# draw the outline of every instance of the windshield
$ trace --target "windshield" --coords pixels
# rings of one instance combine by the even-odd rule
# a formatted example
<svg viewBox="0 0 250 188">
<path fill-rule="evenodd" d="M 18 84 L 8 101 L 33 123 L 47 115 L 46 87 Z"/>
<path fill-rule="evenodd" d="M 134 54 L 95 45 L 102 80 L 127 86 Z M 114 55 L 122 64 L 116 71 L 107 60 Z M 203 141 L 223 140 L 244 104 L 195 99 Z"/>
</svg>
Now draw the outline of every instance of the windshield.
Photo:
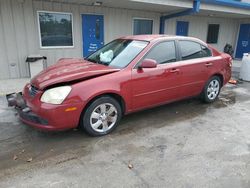
<svg viewBox="0 0 250 188">
<path fill-rule="evenodd" d="M 148 42 L 144 41 L 140 41 L 123 39 L 118 39 L 111 42 L 92 54 L 85 59 L 87 60 L 96 63 L 118 68 L 124 68 L 147 46 Z"/>
</svg>

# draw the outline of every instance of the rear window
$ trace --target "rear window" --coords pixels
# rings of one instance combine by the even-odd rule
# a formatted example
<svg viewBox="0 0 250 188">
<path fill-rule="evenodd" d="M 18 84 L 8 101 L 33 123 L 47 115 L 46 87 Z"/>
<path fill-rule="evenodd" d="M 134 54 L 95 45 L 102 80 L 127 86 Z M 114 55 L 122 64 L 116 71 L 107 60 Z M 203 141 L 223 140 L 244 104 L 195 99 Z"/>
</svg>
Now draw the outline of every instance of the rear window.
<svg viewBox="0 0 250 188">
<path fill-rule="evenodd" d="M 179 41 L 180 48 L 181 52 L 181 56 L 182 60 L 196 59 L 197 58 L 208 57 L 212 55 L 211 50 L 206 47 L 202 45 L 199 43 L 192 41 Z"/>
</svg>

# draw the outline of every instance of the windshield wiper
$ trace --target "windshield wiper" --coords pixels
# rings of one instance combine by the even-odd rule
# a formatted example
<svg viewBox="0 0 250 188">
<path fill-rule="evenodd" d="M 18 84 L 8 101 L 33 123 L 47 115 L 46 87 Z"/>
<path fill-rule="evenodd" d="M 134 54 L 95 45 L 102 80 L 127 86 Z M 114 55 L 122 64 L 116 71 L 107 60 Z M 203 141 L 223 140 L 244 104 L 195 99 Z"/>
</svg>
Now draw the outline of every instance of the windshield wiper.
<svg viewBox="0 0 250 188">
<path fill-rule="evenodd" d="M 85 60 L 98 64 L 105 65 L 105 66 L 109 66 L 109 63 L 107 63 L 95 60 L 94 59 L 86 58 Z"/>
<path fill-rule="evenodd" d="M 85 60 L 95 63 L 96 63 L 95 60 L 87 58 Z"/>
<path fill-rule="evenodd" d="M 99 62 L 93 59 L 86 58 L 86 60 L 91 62 L 94 63 L 101 64 Z"/>
</svg>

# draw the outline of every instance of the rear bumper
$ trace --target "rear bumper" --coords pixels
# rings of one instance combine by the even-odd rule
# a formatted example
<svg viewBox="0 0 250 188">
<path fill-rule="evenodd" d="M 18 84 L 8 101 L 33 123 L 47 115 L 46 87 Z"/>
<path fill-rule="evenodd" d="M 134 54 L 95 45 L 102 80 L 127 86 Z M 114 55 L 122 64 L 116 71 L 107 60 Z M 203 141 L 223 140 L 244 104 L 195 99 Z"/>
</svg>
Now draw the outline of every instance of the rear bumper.
<svg viewBox="0 0 250 188">
<path fill-rule="evenodd" d="M 74 128 L 78 126 L 81 110 L 80 105 L 73 105 L 78 107 L 76 111 L 68 112 L 64 111 L 66 109 L 73 106 L 71 105 L 58 105 L 42 104 L 41 102 L 39 106 L 35 100 L 35 104 L 31 105 L 30 101 L 26 102 L 25 98 L 23 97 L 22 93 L 12 93 L 7 95 L 6 94 L 7 103 L 8 101 L 8 106 L 14 106 L 18 113 L 20 118 L 24 123 L 41 130 L 52 131 L 56 131 L 69 129 Z"/>
<path fill-rule="evenodd" d="M 229 81 L 231 79 L 232 73 L 231 67 L 229 68 L 225 71 L 223 85 L 226 85 Z"/>
</svg>

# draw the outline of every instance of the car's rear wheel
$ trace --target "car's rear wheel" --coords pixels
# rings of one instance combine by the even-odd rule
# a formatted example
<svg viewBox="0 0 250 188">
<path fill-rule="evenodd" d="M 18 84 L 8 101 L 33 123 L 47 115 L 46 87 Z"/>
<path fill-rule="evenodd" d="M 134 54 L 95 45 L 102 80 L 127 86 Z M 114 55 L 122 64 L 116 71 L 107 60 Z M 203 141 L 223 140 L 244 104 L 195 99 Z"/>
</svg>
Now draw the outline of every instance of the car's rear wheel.
<svg viewBox="0 0 250 188">
<path fill-rule="evenodd" d="M 88 107 L 82 117 L 82 121 L 80 125 L 89 135 L 94 136 L 100 136 L 105 135 L 113 131 L 118 124 L 121 118 L 122 114 L 121 107 L 119 103 L 113 98 L 108 96 L 103 96 L 93 101 Z"/>
<path fill-rule="evenodd" d="M 217 98 L 220 92 L 222 84 L 221 85 L 221 81 L 219 77 L 218 76 L 214 76 L 210 78 L 207 82 L 205 86 L 201 95 L 203 101 L 207 103 L 209 103 L 214 102 Z"/>
</svg>

